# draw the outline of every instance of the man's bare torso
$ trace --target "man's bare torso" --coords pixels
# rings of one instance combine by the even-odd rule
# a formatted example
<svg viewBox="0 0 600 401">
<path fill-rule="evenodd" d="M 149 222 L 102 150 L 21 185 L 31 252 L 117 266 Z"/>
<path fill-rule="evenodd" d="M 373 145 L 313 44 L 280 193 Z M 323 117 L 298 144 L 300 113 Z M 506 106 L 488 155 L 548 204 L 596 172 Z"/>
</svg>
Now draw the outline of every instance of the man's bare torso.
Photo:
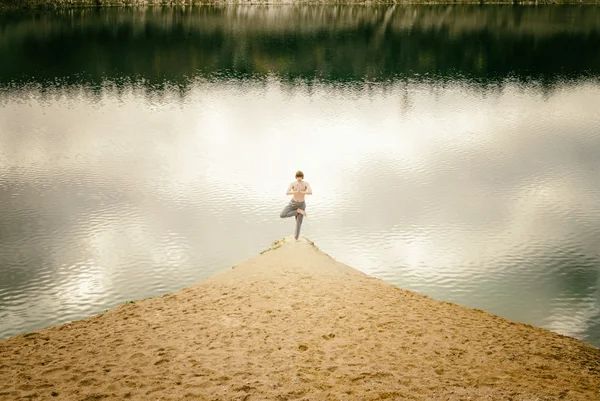
<svg viewBox="0 0 600 401">
<path fill-rule="evenodd" d="M 303 180 L 301 181 L 295 181 L 290 184 L 290 186 L 294 192 L 293 196 L 293 200 L 297 202 L 304 202 L 305 200 L 305 195 L 307 194 L 301 193 L 296 193 L 297 192 L 304 192 L 308 190 L 309 186 L 308 182 L 307 182 Z"/>
</svg>

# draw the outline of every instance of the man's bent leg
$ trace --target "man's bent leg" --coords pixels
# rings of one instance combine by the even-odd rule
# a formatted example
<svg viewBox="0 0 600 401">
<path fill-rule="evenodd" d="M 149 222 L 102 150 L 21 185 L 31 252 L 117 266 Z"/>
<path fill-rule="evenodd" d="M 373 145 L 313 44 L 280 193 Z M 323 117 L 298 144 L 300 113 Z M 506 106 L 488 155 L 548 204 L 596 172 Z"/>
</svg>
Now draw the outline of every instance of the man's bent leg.
<svg viewBox="0 0 600 401">
<path fill-rule="evenodd" d="M 296 216 L 298 214 L 297 211 L 298 207 L 297 206 L 293 206 L 291 202 L 290 202 L 283 210 L 280 215 L 281 218 L 284 218 Z"/>
</svg>

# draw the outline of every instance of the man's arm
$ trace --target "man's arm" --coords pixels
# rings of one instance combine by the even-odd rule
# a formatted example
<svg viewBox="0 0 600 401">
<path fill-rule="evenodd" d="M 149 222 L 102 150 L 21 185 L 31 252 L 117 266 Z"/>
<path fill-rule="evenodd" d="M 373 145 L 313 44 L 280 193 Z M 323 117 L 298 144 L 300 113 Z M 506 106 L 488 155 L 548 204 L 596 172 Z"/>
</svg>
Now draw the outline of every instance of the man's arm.
<svg viewBox="0 0 600 401">
<path fill-rule="evenodd" d="M 291 184 L 289 185 L 287 190 L 286 191 L 286 195 L 292 195 L 296 193 L 292 190 L 293 188 L 293 183 L 289 183 Z"/>
<path fill-rule="evenodd" d="M 307 195 L 312 195 L 312 189 L 309 183 L 307 181 L 306 184 L 306 190 L 299 193 Z"/>
</svg>

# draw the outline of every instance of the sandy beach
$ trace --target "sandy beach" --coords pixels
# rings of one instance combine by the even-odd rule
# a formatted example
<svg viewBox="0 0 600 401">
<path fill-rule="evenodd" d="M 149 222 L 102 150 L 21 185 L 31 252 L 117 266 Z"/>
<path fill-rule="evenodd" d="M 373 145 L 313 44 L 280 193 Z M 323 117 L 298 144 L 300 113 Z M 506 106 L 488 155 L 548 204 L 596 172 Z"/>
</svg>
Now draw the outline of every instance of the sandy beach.
<svg viewBox="0 0 600 401">
<path fill-rule="evenodd" d="M 298 242 L 285 238 L 269 250 L 193 286 L 163 296 L 125 304 L 90 318 L 0 341 L 0 400 L 349 400 L 600 400 L 600 350 L 582 341 L 464 307 L 403 290 L 333 260 L 305 238 Z"/>
</svg>

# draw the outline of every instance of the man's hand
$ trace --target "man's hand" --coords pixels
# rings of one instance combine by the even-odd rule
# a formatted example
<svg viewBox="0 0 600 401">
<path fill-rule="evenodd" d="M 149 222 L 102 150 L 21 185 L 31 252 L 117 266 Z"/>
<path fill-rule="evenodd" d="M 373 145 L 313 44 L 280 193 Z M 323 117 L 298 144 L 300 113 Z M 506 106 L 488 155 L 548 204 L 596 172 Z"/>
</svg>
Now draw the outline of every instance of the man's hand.
<svg viewBox="0 0 600 401">
<path fill-rule="evenodd" d="M 304 190 L 295 190 L 295 188 L 299 188 L 301 186 L 295 183 L 291 183 L 286 192 L 286 195 L 302 194 L 303 195 L 312 195 L 312 190 L 309 183 L 305 183 L 304 188 Z"/>
</svg>

